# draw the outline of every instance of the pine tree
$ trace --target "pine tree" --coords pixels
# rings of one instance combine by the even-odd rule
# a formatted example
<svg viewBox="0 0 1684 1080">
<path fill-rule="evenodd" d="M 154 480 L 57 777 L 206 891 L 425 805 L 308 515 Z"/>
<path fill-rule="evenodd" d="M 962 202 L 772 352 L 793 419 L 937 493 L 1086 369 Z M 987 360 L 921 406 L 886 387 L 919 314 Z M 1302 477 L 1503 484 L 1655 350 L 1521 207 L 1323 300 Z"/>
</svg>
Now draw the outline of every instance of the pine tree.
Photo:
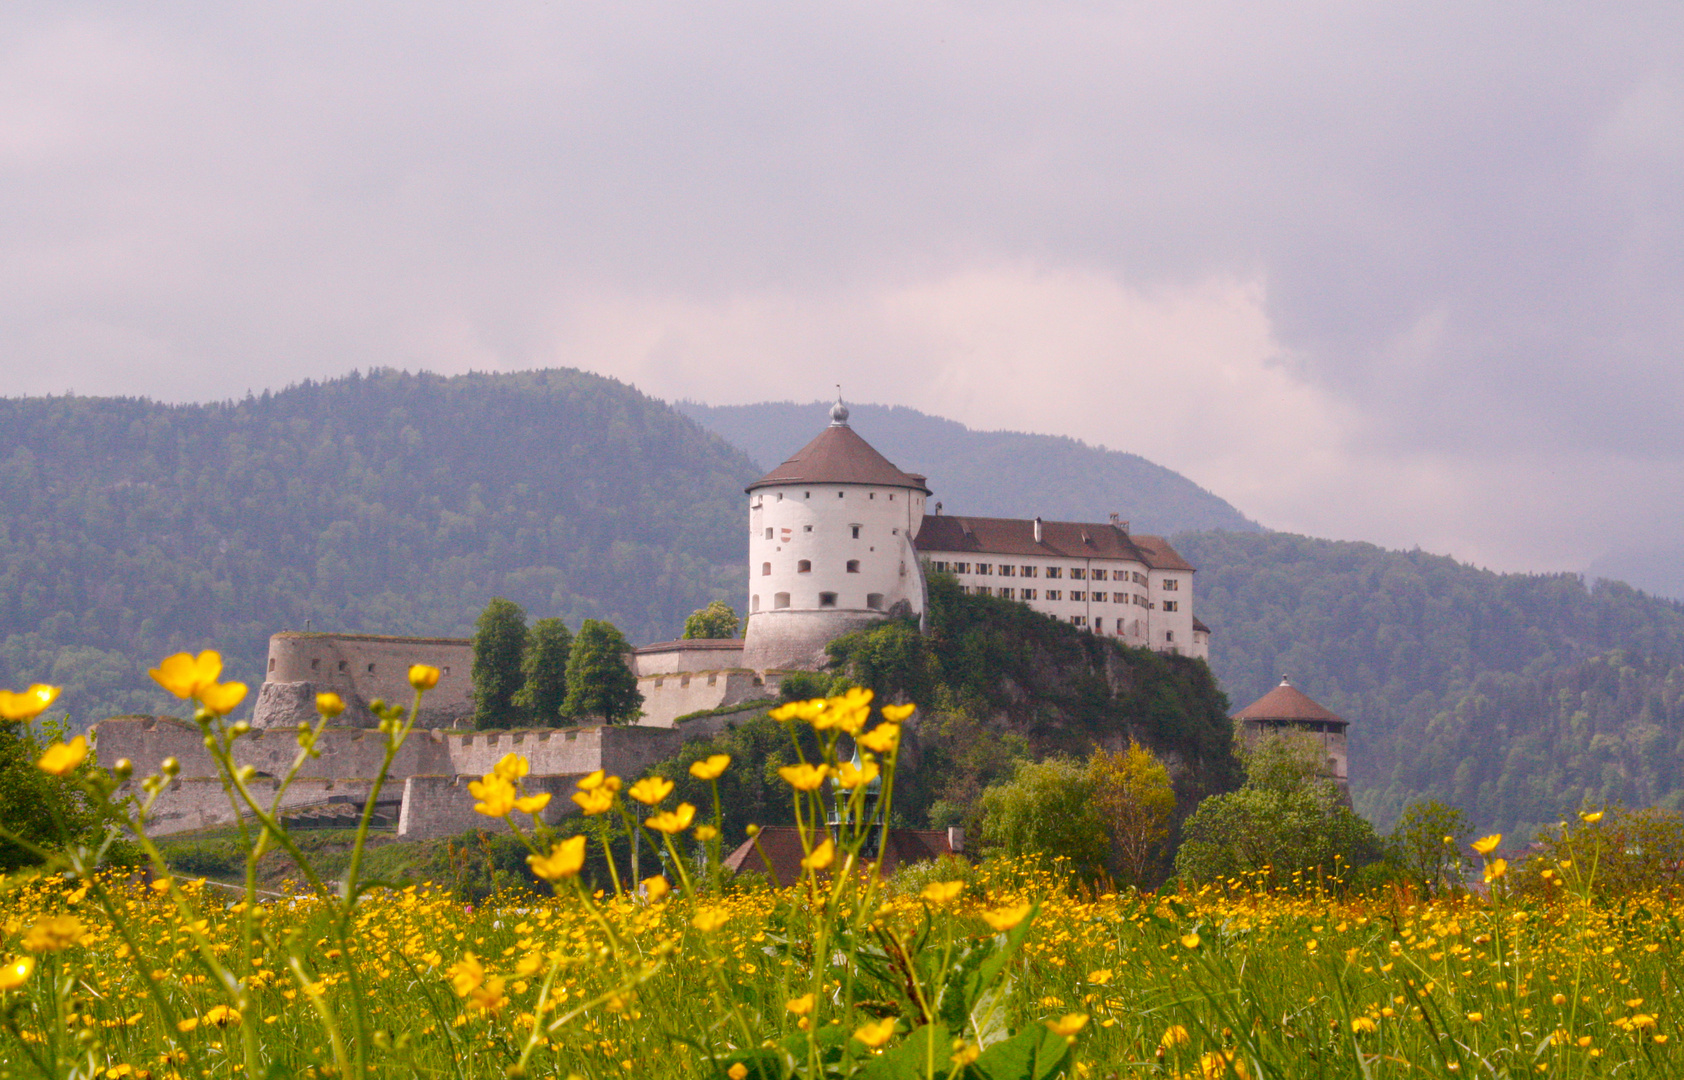
<svg viewBox="0 0 1684 1080">
<path fill-rule="evenodd" d="M 517 603 L 501 598 L 493 598 L 476 623 L 472 672 L 475 703 L 475 725 L 479 728 L 514 727 L 524 718 L 520 707 L 514 700 L 523 685 L 522 666 L 528 638 L 525 612 Z"/>
<path fill-rule="evenodd" d="M 523 687 L 513 700 L 537 725 L 555 726 L 563 717 L 562 707 L 567 695 L 566 672 L 573 640 L 572 634 L 560 618 L 538 619 L 532 626 L 527 641 L 522 667 Z"/>
<path fill-rule="evenodd" d="M 630 647 L 619 630 L 610 623 L 586 619 L 572 645 L 566 672 L 567 693 L 562 711 L 567 716 L 578 719 L 599 718 L 608 723 L 630 722 L 640 715 L 643 698 L 636 685 L 636 679 L 626 663 L 625 656 Z"/>
</svg>

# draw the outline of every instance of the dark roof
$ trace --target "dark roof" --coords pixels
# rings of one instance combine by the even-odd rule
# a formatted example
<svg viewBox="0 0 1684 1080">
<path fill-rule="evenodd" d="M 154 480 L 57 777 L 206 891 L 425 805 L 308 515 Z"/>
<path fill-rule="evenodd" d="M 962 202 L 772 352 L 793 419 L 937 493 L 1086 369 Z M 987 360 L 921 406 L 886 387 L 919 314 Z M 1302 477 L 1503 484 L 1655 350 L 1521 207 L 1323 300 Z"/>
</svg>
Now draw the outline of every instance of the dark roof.
<svg viewBox="0 0 1684 1080">
<path fill-rule="evenodd" d="M 761 829 L 758 840 L 772 866 L 768 869 L 753 839 L 746 841 L 725 858 L 725 866 L 734 872 L 766 872 L 781 888 L 794 883 L 804 874 L 800 863 L 803 857 L 799 828 L 791 826 L 768 826 Z M 890 829 L 888 835 L 887 847 L 879 868 L 880 874 L 886 877 L 901 865 L 933 860 L 941 855 L 957 853 L 949 844 L 947 831 Z"/>
<path fill-rule="evenodd" d="M 1328 721 L 1347 723 L 1343 719 L 1321 705 L 1293 686 L 1283 677 L 1281 684 L 1253 703 L 1233 715 L 1235 720 L 1280 721 Z"/>
<path fill-rule="evenodd" d="M 1082 558 L 1103 558 L 1135 561 L 1157 570 L 1194 570 L 1162 537 L 1129 533 L 1116 524 L 1042 521 L 1042 541 L 1034 540 L 1034 520 L 970 517 L 947 515 L 926 515 L 913 544 L 920 552 L 964 552 L 986 554 Z"/>
<path fill-rule="evenodd" d="M 752 491 L 762 486 L 811 483 L 902 487 L 929 493 L 925 476 L 905 472 L 893 465 L 846 424 L 833 423 L 793 456 L 745 490 Z"/>
<path fill-rule="evenodd" d="M 1193 629 L 1198 632 L 1211 633 L 1210 628 L 1199 619 L 1196 615 L 1193 620 Z"/>
<path fill-rule="evenodd" d="M 741 638 L 725 639 L 717 639 L 695 638 L 653 643 L 633 649 L 636 654 L 648 654 L 693 650 L 743 650 L 744 642 Z"/>
</svg>

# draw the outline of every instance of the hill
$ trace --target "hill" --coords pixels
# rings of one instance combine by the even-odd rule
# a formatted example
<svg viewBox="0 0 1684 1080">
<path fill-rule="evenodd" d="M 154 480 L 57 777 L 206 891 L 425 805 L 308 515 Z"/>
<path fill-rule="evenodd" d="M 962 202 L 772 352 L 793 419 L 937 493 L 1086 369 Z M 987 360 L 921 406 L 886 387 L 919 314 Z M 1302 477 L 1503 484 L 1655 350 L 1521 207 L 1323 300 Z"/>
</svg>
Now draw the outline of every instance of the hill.
<svg viewBox="0 0 1684 1080">
<path fill-rule="evenodd" d="M 1573 574 L 1497 574 L 1446 557 L 1275 533 L 1202 532 L 1175 536 L 1176 548 L 1197 567 L 1196 608 L 1213 629 L 1211 665 L 1237 707 L 1256 700 L 1284 675 L 1350 722 L 1350 771 L 1355 806 L 1384 829 L 1408 800 L 1425 794 L 1464 807 L 1481 828 L 1513 831 L 1529 823 L 1553 820 L 1583 793 L 1647 804 L 1680 789 L 1678 739 L 1642 742 L 1652 751 L 1666 743 L 1660 758 L 1638 769 L 1629 754 L 1584 758 L 1600 733 L 1596 754 L 1653 723 L 1666 730 L 1666 706 L 1656 707 L 1649 691 L 1605 695 L 1592 710 L 1596 721 L 1567 724 L 1551 693 L 1568 693 L 1595 669 L 1582 666 L 1615 649 L 1655 687 L 1665 687 L 1668 670 L 1684 662 L 1684 603 L 1654 598 L 1615 581 L 1588 584 Z"/>
<path fill-rule="evenodd" d="M 1159 533 L 1210 529 L 1255 530 L 1259 527 L 1222 499 L 1172 471 L 1133 454 L 1091 446 L 1072 438 L 1001 431 L 975 431 L 959 423 L 905 408 L 850 404 L 850 422 L 873 446 L 902 468 L 925 474 L 947 513 L 982 516 L 1041 517 L 1057 520 L 1103 521 L 1109 512 L 1119 513 L 1136 531 Z M 745 451 L 767 472 L 809 441 L 828 420 L 829 404 L 781 402 L 734 406 L 710 406 L 680 401 L 674 407 Z"/>
<path fill-rule="evenodd" d="M 260 682 L 268 635 L 285 627 L 421 635 L 466 635 L 490 596 L 507 595 L 538 616 L 609 618 L 637 641 L 676 636 L 685 614 L 717 597 L 737 601 L 743 575 L 741 488 L 758 474 L 748 458 L 671 409 L 616 381 L 573 371 L 446 377 L 379 371 L 221 404 L 170 406 L 144 400 L 59 397 L 0 400 L 0 496 L 8 510 L 0 525 L 0 686 L 48 680 L 68 687 L 63 702 L 78 722 L 165 705 L 143 668 L 176 649 L 222 648 L 233 677 Z"/>
</svg>

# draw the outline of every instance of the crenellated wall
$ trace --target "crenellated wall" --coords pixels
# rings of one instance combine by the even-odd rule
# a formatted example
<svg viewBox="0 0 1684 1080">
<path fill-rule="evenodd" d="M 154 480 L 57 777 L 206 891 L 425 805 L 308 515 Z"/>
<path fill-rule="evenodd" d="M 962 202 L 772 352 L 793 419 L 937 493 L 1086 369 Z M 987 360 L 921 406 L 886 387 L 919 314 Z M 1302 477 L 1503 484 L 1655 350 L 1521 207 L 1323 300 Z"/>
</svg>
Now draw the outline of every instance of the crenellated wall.
<svg viewBox="0 0 1684 1080">
<path fill-rule="evenodd" d="M 376 722 L 367 705 L 377 699 L 408 705 L 414 693 L 408 682 L 408 669 L 415 664 L 427 664 L 440 669 L 440 683 L 424 699 L 421 720 L 424 726 L 449 726 L 473 712 L 471 672 L 473 657 L 472 640 L 445 638 L 407 638 L 345 634 L 282 632 L 271 636 L 264 683 L 260 689 L 252 722 L 256 727 L 290 727 L 313 718 L 315 693 L 328 691 L 339 694 L 348 705 L 340 720 L 341 726 L 374 727 Z"/>
</svg>

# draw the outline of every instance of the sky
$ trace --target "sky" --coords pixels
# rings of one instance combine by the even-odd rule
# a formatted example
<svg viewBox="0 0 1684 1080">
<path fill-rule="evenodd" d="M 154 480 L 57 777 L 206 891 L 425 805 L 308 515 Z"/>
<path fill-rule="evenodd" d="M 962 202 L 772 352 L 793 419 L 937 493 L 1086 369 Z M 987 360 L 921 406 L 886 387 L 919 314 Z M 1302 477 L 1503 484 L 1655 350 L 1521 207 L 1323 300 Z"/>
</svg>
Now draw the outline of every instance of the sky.
<svg viewBox="0 0 1684 1080">
<path fill-rule="evenodd" d="M 567 365 L 615 376 L 659 397 L 723 404 L 826 396 L 909 406 L 975 426 L 1061 434 L 1140 454 L 1183 473 L 1272 528 L 1439 551 L 1508 571 L 1684 566 L 1684 4 L 1299 2 L 645 3 L 56 3 L 0 6 L 0 394 L 143 395 L 167 401 L 217 400 L 375 366 L 454 373 Z"/>
</svg>

